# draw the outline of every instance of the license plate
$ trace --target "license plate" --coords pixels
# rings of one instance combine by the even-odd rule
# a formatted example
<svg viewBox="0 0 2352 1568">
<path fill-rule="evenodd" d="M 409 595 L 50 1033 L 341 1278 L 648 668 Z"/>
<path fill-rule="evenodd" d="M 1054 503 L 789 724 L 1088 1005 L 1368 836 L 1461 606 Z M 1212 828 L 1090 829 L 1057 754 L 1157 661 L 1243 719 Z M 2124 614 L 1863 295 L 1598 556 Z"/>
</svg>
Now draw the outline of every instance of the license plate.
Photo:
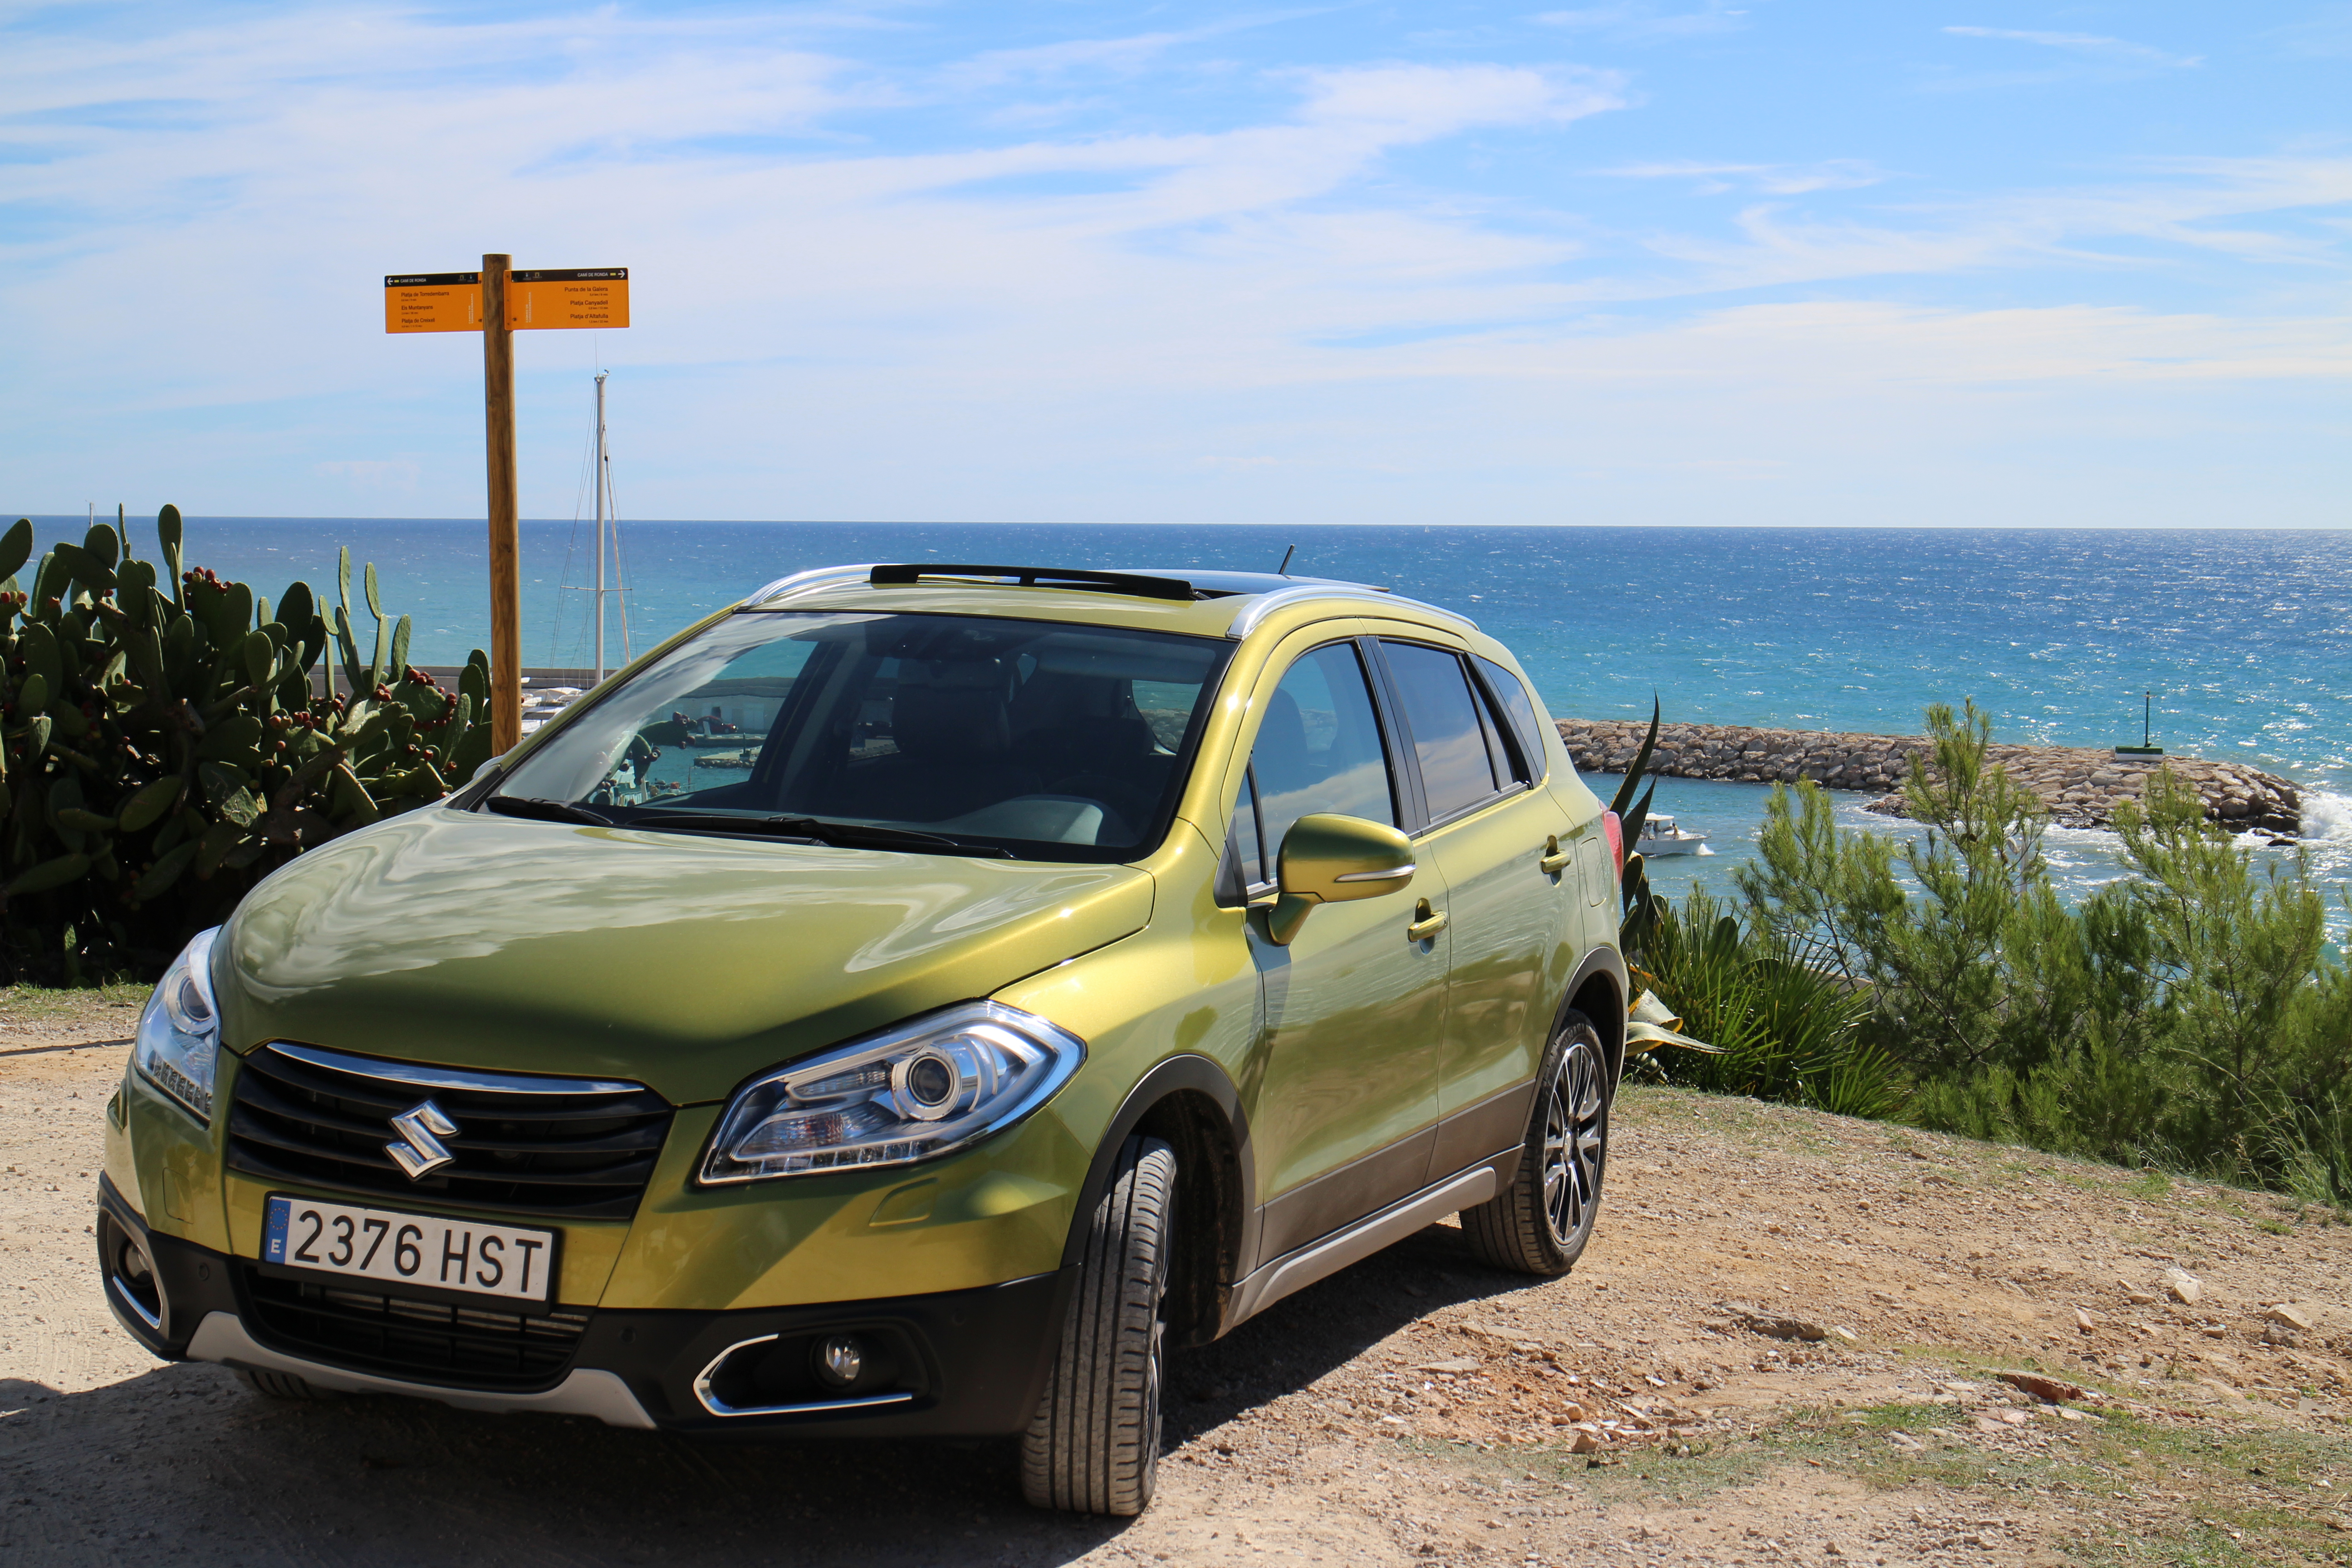
<svg viewBox="0 0 2352 1568">
<path fill-rule="evenodd" d="M 542 1303 L 550 1298 L 558 1233 L 362 1207 L 306 1198 L 273 1194 L 268 1201 L 262 1261 L 341 1277 L 422 1286 L 491 1298 Z"/>
</svg>

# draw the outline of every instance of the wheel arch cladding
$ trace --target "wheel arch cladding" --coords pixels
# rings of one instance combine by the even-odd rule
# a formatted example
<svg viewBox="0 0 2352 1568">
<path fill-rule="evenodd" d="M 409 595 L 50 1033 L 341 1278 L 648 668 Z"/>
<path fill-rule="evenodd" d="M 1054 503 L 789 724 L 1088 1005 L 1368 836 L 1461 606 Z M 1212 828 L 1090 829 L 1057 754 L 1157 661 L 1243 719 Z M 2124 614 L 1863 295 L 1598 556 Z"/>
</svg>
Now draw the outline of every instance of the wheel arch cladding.
<svg viewBox="0 0 2352 1568">
<path fill-rule="evenodd" d="M 1214 1337 L 1225 1299 L 1246 1251 L 1255 1186 L 1246 1118 L 1234 1086 L 1217 1062 L 1186 1054 L 1160 1062 L 1129 1094 L 1097 1146 L 1078 1199 L 1063 1258 L 1066 1269 L 1081 1261 L 1087 1227 L 1112 1177 L 1119 1149 L 1138 1132 L 1170 1143 L 1178 1162 L 1174 1247 L 1167 1300 L 1170 1339 L 1176 1345 L 1203 1344 Z"/>
<path fill-rule="evenodd" d="M 1601 1040 L 1612 1086 L 1619 1079 L 1623 1065 L 1628 981 L 1622 960 L 1612 949 L 1600 948 L 1588 954 L 1580 965 L 1554 1021 L 1556 1034 L 1570 1011 L 1581 1012 L 1591 1023 Z"/>
</svg>

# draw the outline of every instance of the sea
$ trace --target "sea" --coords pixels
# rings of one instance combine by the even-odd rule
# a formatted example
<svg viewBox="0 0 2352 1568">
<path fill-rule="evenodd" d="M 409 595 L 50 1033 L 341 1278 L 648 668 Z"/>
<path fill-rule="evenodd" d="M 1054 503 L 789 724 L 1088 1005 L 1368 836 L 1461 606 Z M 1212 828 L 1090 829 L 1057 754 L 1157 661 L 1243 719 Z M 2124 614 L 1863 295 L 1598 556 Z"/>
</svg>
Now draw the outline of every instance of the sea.
<svg viewBox="0 0 2352 1568">
<path fill-rule="evenodd" d="M 890 561 L 1141 569 L 1276 569 L 1377 584 L 1465 614 L 1513 648 L 1556 716 L 1647 719 L 1654 700 L 1666 720 L 1899 734 L 1918 734 L 1929 704 L 1978 702 L 2001 742 L 2089 746 L 2140 742 L 2145 721 L 2168 752 L 2247 763 L 2291 778 L 2305 790 L 2305 844 L 2261 852 L 2281 861 L 2301 858 L 2328 887 L 2352 880 L 2352 531 L 1745 528 L 942 524 L 626 521 L 618 530 L 631 646 L 638 650 L 776 578 L 814 565 Z M 356 571 L 373 562 L 385 614 L 413 617 L 412 663 L 454 665 L 488 641 L 485 527 L 479 521 L 190 517 L 184 557 L 274 598 L 299 578 L 333 603 L 339 549 L 352 552 L 354 618 L 368 626 Z M 528 667 L 590 664 L 593 525 L 557 519 L 521 524 L 524 658 Z M 1750 858 L 1769 791 L 1762 786 L 1664 779 L 1654 808 L 1707 836 L 1710 853 L 1654 862 L 1660 891 L 1729 890 L 1731 868 Z M 2079 893 L 2117 875 L 2111 833 L 2053 828 L 2047 846 L 2063 887 Z M 1843 822 L 1898 836 L 1909 830 L 1839 795 Z M 84 517 L 36 519 L 41 540 L 81 538 Z M 152 522 L 132 521 L 131 548 L 154 553 Z M 617 616 L 607 631 L 615 663 L 622 646 Z M 1605 798 L 1618 781 L 1591 780 Z"/>
</svg>

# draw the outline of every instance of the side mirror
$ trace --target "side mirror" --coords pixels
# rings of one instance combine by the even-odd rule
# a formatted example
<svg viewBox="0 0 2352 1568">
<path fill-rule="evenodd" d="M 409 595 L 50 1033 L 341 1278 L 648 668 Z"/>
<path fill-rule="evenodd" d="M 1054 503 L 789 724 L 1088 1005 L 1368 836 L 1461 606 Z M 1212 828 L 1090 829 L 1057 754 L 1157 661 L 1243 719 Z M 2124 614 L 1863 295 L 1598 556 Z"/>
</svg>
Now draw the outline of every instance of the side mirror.
<svg viewBox="0 0 2352 1568">
<path fill-rule="evenodd" d="M 1277 885 L 1280 894 L 1267 914 L 1267 934 L 1275 943 L 1287 946 L 1316 905 L 1378 897 L 1407 888 L 1416 869 L 1409 838 L 1393 826 L 1338 814 L 1313 814 L 1298 818 L 1285 835 L 1278 854 Z"/>
</svg>

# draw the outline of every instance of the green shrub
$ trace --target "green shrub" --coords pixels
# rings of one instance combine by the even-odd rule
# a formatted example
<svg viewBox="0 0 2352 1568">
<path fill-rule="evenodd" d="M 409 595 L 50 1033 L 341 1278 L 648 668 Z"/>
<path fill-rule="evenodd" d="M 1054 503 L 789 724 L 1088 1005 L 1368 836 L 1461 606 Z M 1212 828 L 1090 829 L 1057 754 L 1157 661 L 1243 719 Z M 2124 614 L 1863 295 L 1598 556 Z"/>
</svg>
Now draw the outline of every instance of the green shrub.
<svg viewBox="0 0 2352 1568">
<path fill-rule="evenodd" d="M 120 526 L 97 523 L 79 545 L 59 542 L 37 560 L 28 592 L 16 580 L 36 547 L 31 521 L 20 519 L 0 540 L 0 983 L 68 984 L 158 972 L 193 932 L 225 918 L 249 886 L 293 855 L 383 816 L 439 798 L 488 754 L 487 658 L 476 651 L 456 694 L 406 666 L 410 620 L 385 621 L 372 564 L 362 581 L 375 631 L 371 656 L 362 659 L 350 602 L 351 559 L 343 552 L 331 624 L 307 583 L 294 582 L 273 606 L 245 585 L 181 563 L 182 518 L 167 505 L 156 521 L 162 563 L 136 560 Z M 348 696 L 319 693 L 312 675 L 331 643 L 339 653 Z"/>
<path fill-rule="evenodd" d="M 2038 802 L 1985 761 L 1990 724 L 1971 703 L 1962 717 L 1939 705 L 1927 713 L 1933 761 L 1915 763 L 1905 795 L 1920 834 L 1899 848 L 1876 833 L 1837 829 L 1826 795 L 1811 783 L 1772 793 L 1757 862 L 1736 872 L 1748 950 L 1789 953 L 1841 980 L 1867 1010 L 1861 1028 L 1916 1086 L 1909 1113 L 1924 1125 L 2134 1165 L 2153 1163 L 2286 1189 L 2314 1201 L 2352 1204 L 2352 1120 L 2342 1094 L 2352 1068 L 2352 978 L 2326 942 L 2324 903 L 2299 863 L 2258 865 L 2244 843 L 2206 818 L 2198 797 L 2167 772 L 2154 774 L 2144 804 L 2118 807 L 2121 877 L 2069 909 L 2057 894 L 2040 851 L 2043 822 Z"/>
</svg>

